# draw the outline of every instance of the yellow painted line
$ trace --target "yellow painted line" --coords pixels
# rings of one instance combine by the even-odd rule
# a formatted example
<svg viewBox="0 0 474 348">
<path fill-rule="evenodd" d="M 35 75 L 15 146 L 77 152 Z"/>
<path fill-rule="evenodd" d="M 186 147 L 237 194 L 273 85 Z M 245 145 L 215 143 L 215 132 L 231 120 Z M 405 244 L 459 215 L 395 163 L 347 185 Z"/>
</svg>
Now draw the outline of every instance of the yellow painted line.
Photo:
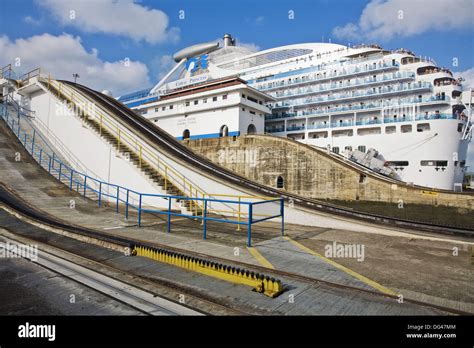
<svg viewBox="0 0 474 348">
<path fill-rule="evenodd" d="M 268 268 L 275 269 L 273 265 L 255 248 L 253 247 L 247 247 L 247 248 L 252 256 L 263 266 Z"/>
<path fill-rule="evenodd" d="M 386 294 L 396 296 L 399 294 L 392 290 L 354 271 L 316 252 L 295 241 L 290 238 L 285 236 L 286 237 L 282 237 L 287 240 L 297 247 L 306 252 L 315 256 L 332 265 L 342 271 L 356 278 L 374 288 Z"/>
</svg>

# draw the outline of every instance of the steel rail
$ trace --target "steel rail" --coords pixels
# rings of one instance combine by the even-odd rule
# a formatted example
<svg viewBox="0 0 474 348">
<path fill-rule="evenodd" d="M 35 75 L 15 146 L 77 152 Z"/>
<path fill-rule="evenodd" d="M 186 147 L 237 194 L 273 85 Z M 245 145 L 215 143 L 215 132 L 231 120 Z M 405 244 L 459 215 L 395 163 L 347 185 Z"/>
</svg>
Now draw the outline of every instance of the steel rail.
<svg viewBox="0 0 474 348">
<path fill-rule="evenodd" d="M 58 81 L 72 86 L 87 95 L 107 109 L 113 115 L 130 126 L 157 146 L 168 151 L 192 165 L 212 175 L 229 181 L 247 190 L 253 190 L 262 195 L 270 195 L 282 197 L 287 200 L 291 200 L 297 205 L 314 210 L 325 212 L 362 221 L 373 223 L 412 229 L 419 229 L 424 231 L 474 237 L 474 229 L 455 227 L 405 219 L 351 210 L 343 207 L 285 192 L 254 182 L 217 165 L 208 159 L 193 152 L 168 133 L 158 128 L 150 121 L 137 114 L 132 110 L 113 98 L 100 93 L 82 85 L 68 81 L 60 80 Z"/>
</svg>

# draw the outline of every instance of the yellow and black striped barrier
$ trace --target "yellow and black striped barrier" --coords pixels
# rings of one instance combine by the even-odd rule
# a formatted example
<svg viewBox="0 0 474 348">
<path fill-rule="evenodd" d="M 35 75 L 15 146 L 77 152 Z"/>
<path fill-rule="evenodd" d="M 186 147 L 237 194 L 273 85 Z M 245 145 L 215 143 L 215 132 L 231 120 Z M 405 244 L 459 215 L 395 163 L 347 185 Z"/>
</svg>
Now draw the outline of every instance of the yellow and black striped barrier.
<svg viewBox="0 0 474 348">
<path fill-rule="evenodd" d="M 281 281 L 255 272 L 210 261 L 205 260 L 166 250 L 157 248 L 153 248 L 135 245 L 132 253 L 133 255 L 146 257 L 157 261 L 183 268 L 187 270 L 196 272 L 233 283 L 245 285 L 253 287 L 258 292 L 273 298 L 283 292 Z"/>
</svg>

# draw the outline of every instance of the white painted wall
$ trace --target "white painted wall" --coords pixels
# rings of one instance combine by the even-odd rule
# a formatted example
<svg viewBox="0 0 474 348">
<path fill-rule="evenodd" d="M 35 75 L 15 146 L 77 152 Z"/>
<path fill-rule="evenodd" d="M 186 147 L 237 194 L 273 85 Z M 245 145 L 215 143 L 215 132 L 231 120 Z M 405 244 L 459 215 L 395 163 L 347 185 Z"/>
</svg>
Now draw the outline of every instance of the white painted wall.
<svg viewBox="0 0 474 348">
<path fill-rule="evenodd" d="M 36 111 L 36 117 L 41 119 L 49 128 L 78 159 L 92 171 L 96 173 L 104 180 L 111 183 L 123 186 L 136 191 L 157 194 L 166 194 L 157 186 L 152 184 L 144 175 L 141 171 L 136 168 L 124 158 L 120 157 L 108 143 L 90 129 L 81 123 L 80 119 L 74 115 L 71 111 L 66 109 L 57 99 L 44 91 L 34 93 L 30 97 L 30 102 L 32 109 Z M 154 203 L 161 207 L 168 206 L 168 201 L 163 199 L 156 199 Z"/>
</svg>

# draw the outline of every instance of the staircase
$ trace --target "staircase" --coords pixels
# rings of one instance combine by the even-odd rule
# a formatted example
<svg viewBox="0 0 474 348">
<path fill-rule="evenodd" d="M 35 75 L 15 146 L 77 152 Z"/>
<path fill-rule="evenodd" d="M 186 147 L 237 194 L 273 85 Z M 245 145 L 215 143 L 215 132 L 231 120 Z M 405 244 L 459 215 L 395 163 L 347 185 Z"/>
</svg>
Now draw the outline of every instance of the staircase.
<svg viewBox="0 0 474 348">
<path fill-rule="evenodd" d="M 84 178 L 77 173 L 81 168 L 75 168 L 47 139 L 47 137 L 36 127 L 32 123 L 28 118 L 32 118 L 19 109 L 18 104 L 10 102 L 10 96 L 7 96 L 9 103 L 5 103 L 9 115 L 15 117 L 15 123 L 11 130 L 16 134 L 18 123 L 21 129 L 21 133 L 20 141 L 29 153 L 33 150 L 30 144 L 34 138 L 36 156 L 38 153 L 38 147 L 41 148 L 43 160 L 41 163 L 41 167 L 47 171 L 50 170 L 49 166 L 50 164 L 47 155 L 51 156 L 69 167 L 76 169 L 72 174 L 72 183 L 71 180 L 71 172 L 64 167 L 60 180 L 66 186 L 79 191 L 80 183 L 82 184 Z M 59 164 L 57 163 L 51 162 L 51 174 L 57 178 L 58 176 Z M 98 194 L 91 190 L 86 190 L 86 197 L 93 200 L 98 200 Z M 20 118 L 16 116 L 20 114 Z"/>
<path fill-rule="evenodd" d="M 118 153 L 127 158 L 135 167 L 139 169 L 153 182 L 169 195 L 185 197 L 190 196 L 186 194 L 169 180 L 166 176 L 161 173 L 132 149 L 105 128 L 101 126 L 100 122 L 95 118 L 88 117 L 81 111 L 77 116 L 91 129 L 115 149 Z M 176 199 L 188 213 L 195 216 L 203 215 L 203 208 L 199 201 L 196 201 L 188 199 Z M 67 99 L 63 97 L 60 91 L 56 90 L 63 100 L 68 101 Z M 42 87 L 46 87 L 44 82 Z M 76 106 L 80 109 L 78 105 Z"/>
</svg>

